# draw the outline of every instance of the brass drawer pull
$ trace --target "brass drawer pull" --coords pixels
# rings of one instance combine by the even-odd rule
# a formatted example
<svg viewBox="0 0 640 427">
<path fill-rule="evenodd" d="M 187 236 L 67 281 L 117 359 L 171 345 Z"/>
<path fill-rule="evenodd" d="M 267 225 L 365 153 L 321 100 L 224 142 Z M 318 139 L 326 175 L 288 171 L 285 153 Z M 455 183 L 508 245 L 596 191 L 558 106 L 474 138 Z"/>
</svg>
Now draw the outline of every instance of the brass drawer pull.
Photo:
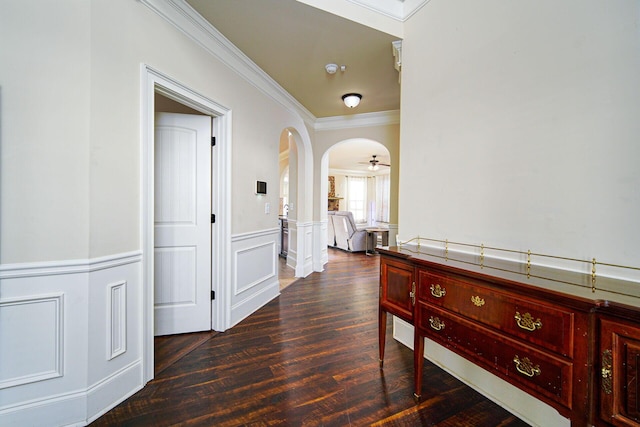
<svg viewBox="0 0 640 427">
<path fill-rule="evenodd" d="M 529 331 L 534 331 L 542 328 L 542 323 L 539 318 L 534 321 L 533 317 L 530 313 L 526 313 L 522 315 L 517 311 L 514 317 L 518 326 L 522 329 Z"/>
<path fill-rule="evenodd" d="M 444 329 L 446 324 L 437 317 L 430 316 L 429 322 L 432 329 L 439 331 Z"/>
<path fill-rule="evenodd" d="M 518 355 L 516 355 L 513 360 L 515 364 L 516 370 L 522 374 L 528 377 L 532 377 L 535 375 L 541 375 L 541 370 L 538 364 L 534 366 L 530 360 L 525 356 L 521 361 Z"/>
<path fill-rule="evenodd" d="M 608 349 L 603 351 L 601 365 L 602 363 L 601 371 L 602 381 L 601 385 L 603 390 L 605 394 L 612 394 L 612 351 Z"/>
<path fill-rule="evenodd" d="M 478 296 L 472 296 L 471 298 L 471 302 L 478 307 L 480 307 L 484 305 L 485 304 L 485 300 L 482 298 Z"/>
<path fill-rule="evenodd" d="M 440 286 L 439 284 L 431 284 L 431 293 L 434 297 L 439 298 L 445 296 L 446 292 L 445 288 Z"/>
</svg>

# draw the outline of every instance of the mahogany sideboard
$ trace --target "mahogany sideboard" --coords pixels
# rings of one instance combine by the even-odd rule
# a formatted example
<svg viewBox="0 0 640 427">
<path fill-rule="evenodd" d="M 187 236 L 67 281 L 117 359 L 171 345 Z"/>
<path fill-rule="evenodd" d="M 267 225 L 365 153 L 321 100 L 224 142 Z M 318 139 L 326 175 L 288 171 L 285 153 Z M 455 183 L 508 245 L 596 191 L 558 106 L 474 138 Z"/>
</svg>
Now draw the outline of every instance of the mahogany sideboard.
<svg viewBox="0 0 640 427">
<path fill-rule="evenodd" d="M 419 400 L 423 386 L 424 338 L 427 337 L 556 409 L 561 415 L 570 419 L 572 426 L 640 426 L 640 396 L 638 392 L 640 368 L 640 308 L 576 296 L 502 277 L 455 266 L 400 248 L 380 248 L 379 347 L 380 366 L 383 367 L 387 313 L 391 313 L 414 326 L 414 365 L 415 397 Z"/>
</svg>

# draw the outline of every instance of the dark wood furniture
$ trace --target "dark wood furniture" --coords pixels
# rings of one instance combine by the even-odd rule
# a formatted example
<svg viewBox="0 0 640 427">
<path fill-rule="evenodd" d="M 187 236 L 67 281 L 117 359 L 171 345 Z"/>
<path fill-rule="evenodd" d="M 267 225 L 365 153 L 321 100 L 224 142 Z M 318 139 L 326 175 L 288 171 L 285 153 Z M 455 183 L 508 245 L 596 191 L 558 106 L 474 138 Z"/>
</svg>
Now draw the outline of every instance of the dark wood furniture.
<svg viewBox="0 0 640 427">
<path fill-rule="evenodd" d="M 603 303 L 597 310 L 597 336 L 599 340 L 596 354 L 598 370 L 596 370 L 599 384 L 595 391 L 600 400 L 597 409 L 598 416 L 594 425 L 636 426 L 640 425 L 640 395 L 639 391 L 640 359 L 640 315 L 637 309 L 621 305 Z"/>
<path fill-rule="evenodd" d="M 640 370 L 640 311 L 635 308 L 575 296 L 481 272 L 468 269 L 405 250 L 393 248 L 381 249 L 380 266 L 379 343 L 381 367 L 384 356 L 386 313 L 391 313 L 414 325 L 414 355 L 415 397 L 419 399 L 422 389 L 422 372 L 425 336 L 555 408 L 562 415 L 570 419 L 573 426 L 602 425 L 640 426 L 640 410 L 638 388 L 638 374 Z"/>
<path fill-rule="evenodd" d="M 289 231 L 288 226 L 288 221 L 286 217 L 280 217 L 279 222 L 280 220 L 280 253 L 279 255 L 285 258 L 288 256 Z"/>
<path fill-rule="evenodd" d="M 376 246 L 377 248 L 378 234 L 380 234 L 382 246 L 388 246 L 389 236 L 389 228 L 371 227 L 364 228 L 367 232 L 366 251 L 366 255 L 372 255 L 377 253 Z"/>
</svg>

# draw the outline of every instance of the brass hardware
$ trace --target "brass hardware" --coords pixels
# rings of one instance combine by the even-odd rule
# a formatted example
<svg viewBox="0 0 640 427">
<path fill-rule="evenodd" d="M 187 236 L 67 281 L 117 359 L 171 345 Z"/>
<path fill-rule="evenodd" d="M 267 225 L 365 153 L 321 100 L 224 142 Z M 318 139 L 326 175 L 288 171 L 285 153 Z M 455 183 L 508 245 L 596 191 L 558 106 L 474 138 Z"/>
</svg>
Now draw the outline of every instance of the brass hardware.
<svg viewBox="0 0 640 427">
<path fill-rule="evenodd" d="M 414 281 L 412 284 L 412 289 L 409 295 L 410 295 L 411 300 L 413 305 L 415 306 L 416 290 L 416 285 Z"/>
<path fill-rule="evenodd" d="M 604 351 L 603 350 L 601 364 L 602 365 L 601 370 L 602 382 L 601 387 L 605 394 L 612 394 L 612 351 L 608 349 Z"/>
<path fill-rule="evenodd" d="M 597 282 L 596 267 L 599 265 L 624 270 L 632 270 L 636 272 L 640 272 L 640 267 L 609 263 L 598 261 L 594 258 L 590 260 L 539 253 L 535 253 L 530 250 L 526 252 L 518 250 L 496 247 L 472 244 L 468 243 L 422 237 L 417 236 L 402 243 L 403 245 L 416 246 L 417 253 L 421 253 L 421 244 L 423 241 L 428 242 L 434 242 L 444 244 L 444 256 L 429 252 L 425 253 L 431 257 L 443 259 L 447 261 L 451 260 L 477 266 L 481 266 L 477 261 L 473 262 L 454 257 L 449 257 L 449 244 L 471 248 L 481 248 L 484 253 L 484 249 L 520 255 L 527 255 L 526 265 L 523 261 L 519 264 L 523 264 L 527 271 L 523 271 L 519 268 L 506 269 L 498 267 L 487 265 L 483 263 L 482 267 L 499 270 L 524 276 L 553 281 L 583 288 L 589 286 L 581 281 L 567 281 L 561 280 L 556 277 L 539 276 L 531 273 L 532 264 L 531 257 L 539 257 L 572 262 L 591 265 L 591 288 L 594 293 L 597 288 Z M 403 246 L 403 250 L 414 252 L 416 251 Z"/>
<path fill-rule="evenodd" d="M 429 320 L 431 328 L 438 331 L 443 330 L 445 327 L 445 323 L 442 321 L 437 317 L 430 316 Z"/>
<path fill-rule="evenodd" d="M 432 295 L 437 298 L 441 298 L 441 297 L 445 296 L 446 292 L 445 288 L 442 287 L 438 284 L 431 284 L 430 290 Z"/>
<path fill-rule="evenodd" d="M 445 260 L 448 261 L 448 239 L 445 239 Z"/>
<path fill-rule="evenodd" d="M 596 288 L 596 258 L 592 258 L 592 272 L 591 276 L 592 288 L 592 292 L 595 292 Z"/>
<path fill-rule="evenodd" d="M 518 326 L 523 329 L 529 331 L 534 331 L 542 328 L 542 324 L 539 318 L 534 321 L 533 317 L 530 313 L 526 313 L 521 316 L 517 311 L 514 317 Z"/>
<path fill-rule="evenodd" d="M 481 244 L 480 261 L 480 268 L 483 269 L 484 267 L 484 246 L 485 245 Z"/>
<path fill-rule="evenodd" d="M 471 299 L 471 301 L 475 306 L 480 307 L 484 305 L 485 304 L 485 300 L 478 296 L 472 296 Z"/>
<path fill-rule="evenodd" d="M 541 375 L 541 370 L 538 364 L 534 366 L 532 362 L 526 357 L 521 360 L 517 354 L 512 361 L 515 363 L 516 370 L 522 374 L 529 377 L 537 376 Z"/>
</svg>

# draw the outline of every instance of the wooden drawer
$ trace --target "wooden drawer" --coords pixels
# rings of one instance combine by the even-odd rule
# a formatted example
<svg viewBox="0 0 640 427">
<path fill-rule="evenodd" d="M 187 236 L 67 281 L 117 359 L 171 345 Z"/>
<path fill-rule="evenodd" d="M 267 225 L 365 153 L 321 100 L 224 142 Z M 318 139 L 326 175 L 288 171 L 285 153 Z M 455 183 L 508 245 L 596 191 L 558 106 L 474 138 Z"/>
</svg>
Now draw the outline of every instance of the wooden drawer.
<svg viewBox="0 0 640 427">
<path fill-rule="evenodd" d="M 418 270 L 418 300 L 441 307 L 490 327 L 527 341 L 566 357 L 573 358 L 573 345 L 574 313 L 521 296 L 499 291 L 490 287 L 472 283 L 452 275 L 438 274 L 423 270 Z"/>
<path fill-rule="evenodd" d="M 527 345 L 434 306 L 419 302 L 416 320 L 420 333 L 461 355 L 474 363 L 548 402 L 556 402 L 567 408 L 571 408 L 573 366 L 571 362 Z"/>
</svg>

